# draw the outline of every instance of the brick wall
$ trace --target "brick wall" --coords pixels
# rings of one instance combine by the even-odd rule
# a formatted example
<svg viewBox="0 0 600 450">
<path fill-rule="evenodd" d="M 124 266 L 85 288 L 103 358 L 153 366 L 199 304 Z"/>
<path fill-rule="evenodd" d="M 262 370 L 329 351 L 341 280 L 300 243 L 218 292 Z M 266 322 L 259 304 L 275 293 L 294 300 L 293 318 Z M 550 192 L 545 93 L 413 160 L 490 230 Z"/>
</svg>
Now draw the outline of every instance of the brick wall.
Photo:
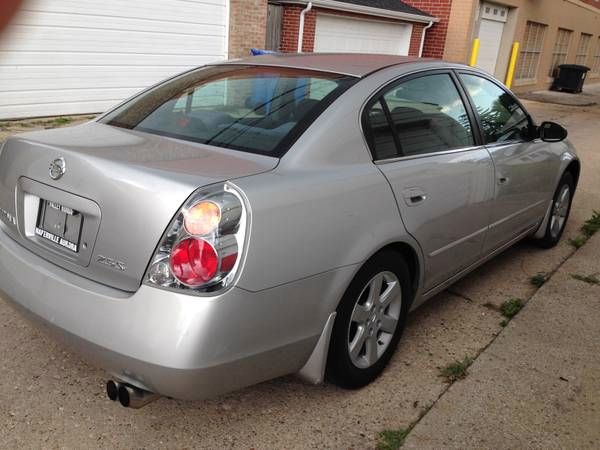
<svg viewBox="0 0 600 450">
<path fill-rule="evenodd" d="M 600 0 L 581 0 L 585 3 L 592 6 L 596 6 L 595 7 L 600 9 Z"/>
<path fill-rule="evenodd" d="M 313 8 L 310 12 L 305 15 L 305 22 L 302 52 L 314 52 L 314 47 L 317 15 L 320 12 L 332 15 L 399 23 L 396 19 L 368 16 L 349 12 L 328 10 L 320 8 Z M 297 6 L 289 5 L 283 7 L 282 30 L 281 44 L 279 50 L 282 52 L 296 52 L 297 50 L 300 16 L 303 6 Z M 412 23 L 413 27 L 410 44 L 409 55 L 414 56 L 418 56 L 420 45 L 421 35 L 424 24 L 418 23 Z"/>
<path fill-rule="evenodd" d="M 424 24 L 414 23 L 413 26 L 410 43 L 409 52 L 409 56 L 419 56 L 419 51 L 420 49 L 422 32 L 425 26 Z"/>
<path fill-rule="evenodd" d="M 282 23 L 282 28 L 280 52 L 296 52 L 298 45 L 298 39 L 300 16 L 305 7 L 301 6 L 286 6 L 283 8 Z M 305 15 L 305 19 L 303 39 L 302 52 L 312 52 L 314 49 L 314 41 L 316 22 L 316 16 L 317 10 L 314 8 Z"/>
<path fill-rule="evenodd" d="M 250 48 L 255 47 L 262 48 L 265 46 L 266 30 L 267 8 L 267 0 L 230 0 L 229 48 L 229 58 L 235 58 L 244 57 L 249 55 Z"/>
<path fill-rule="evenodd" d="M 423 57 L 443 58 L 446 39 L 451 9 L 452 4 L 452 0 L 404 0 L 404 2 L 434 16 L 440 20 L 431 27 L 427 31 L 423 53 Z"/>
<path fill-rule="evenodd" d="M 473 30 L 476 17 L 476 10 L 480 0 L 461 0 L 459 1 L 454 1 L 452 5 L 449 23 L 446 38 L 444 55 L 444 59 L 455 62 L 467 63 L 470 55 L 473 36 Z"/>
</svg>

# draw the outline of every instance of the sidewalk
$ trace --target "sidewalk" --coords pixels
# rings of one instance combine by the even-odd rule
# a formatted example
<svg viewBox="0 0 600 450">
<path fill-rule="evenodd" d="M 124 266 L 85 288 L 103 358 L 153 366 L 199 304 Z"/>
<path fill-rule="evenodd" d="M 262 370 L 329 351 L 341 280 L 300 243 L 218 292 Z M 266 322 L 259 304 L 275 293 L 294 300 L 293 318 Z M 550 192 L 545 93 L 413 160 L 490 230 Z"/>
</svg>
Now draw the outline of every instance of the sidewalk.
<svg viewBox="0 0 600 450">
<path fill-rule="evenodd" d="M 467 378 L 454 384 L 436 403 L 412 430 L 406 440 L 403 448 L 544 448 L 600 448 L 600 285 L 573 279 L 572 274 L 600 277 L 600 232 L 562 265 L 547 283 L 541 287 L 521 311 L 470 367 Z"/>
<path fill-rule="evenodd" d="M 518 94 L 518 98 L 545 103 L 552 103 L 561 105 L 582 107 L 600 104 L 600 82 L 597 82 L 596 79 L 584 85 L 583 92 L 578 94 L 546 90 L 529 92 Z"/>
</svg>

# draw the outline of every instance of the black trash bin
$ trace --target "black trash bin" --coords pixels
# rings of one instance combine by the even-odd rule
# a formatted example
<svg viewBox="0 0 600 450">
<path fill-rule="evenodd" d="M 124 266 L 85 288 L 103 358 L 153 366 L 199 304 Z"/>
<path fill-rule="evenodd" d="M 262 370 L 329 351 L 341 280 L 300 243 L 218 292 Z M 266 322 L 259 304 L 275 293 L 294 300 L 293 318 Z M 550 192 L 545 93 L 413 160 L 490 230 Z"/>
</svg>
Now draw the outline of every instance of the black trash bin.
<svg viewBox="0 0 600 450">
<path fill-rule="evenodd" d="M 581 93 L 587 73 L 591 68 L 582 65 L 570 64 L 563 64 L 558 67 L 551 89 L 559 91 L 565 91 L 575 93 Z"/>
</svg>

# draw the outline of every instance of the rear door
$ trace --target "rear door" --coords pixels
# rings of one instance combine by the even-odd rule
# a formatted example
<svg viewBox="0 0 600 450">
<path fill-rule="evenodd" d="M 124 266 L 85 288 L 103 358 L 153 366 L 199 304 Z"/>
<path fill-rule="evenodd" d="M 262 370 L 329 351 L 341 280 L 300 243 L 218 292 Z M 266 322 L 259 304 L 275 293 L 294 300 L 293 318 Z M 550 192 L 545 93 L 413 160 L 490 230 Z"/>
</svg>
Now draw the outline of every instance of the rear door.
<svg viewBox="0 0 600 450">
<path fill-rule="evenodd" d="M 495 165 L 494 200 L 490 227 L 484 248 L 484 252 L 492 251 L 513 239 L 537 224 L 544 215 L 555 184 L 554 177 L 558 168 L 558 158 L 548 150 L 548 144 L 533 138 L 533 124 L 530 118 L 513 95 L 492 80 L 473 73 L 462 72 L 459 76 L 477 112 L 477 116 L 487 148 Z"/>
<path fill-rule="evenodd" d="M 419 243 L 424 253 L 426 267 L 425 290 L 429 290 L 477 260 L 480 256 L 488 224 L 493 193 L 493 165 L 489 154 L 485 148 L 477 145 L 479 137 L 474 133 L 472 112 L 465 106 L 464 96 L 453 73 L 444 71 L 436 71 L 415 75 L 393 83 L 385 88 L 368 103 L 363 116 L 364 127 L 375 162 L 389 182 L 394 192 L 405 227 Z"/>
</svg>

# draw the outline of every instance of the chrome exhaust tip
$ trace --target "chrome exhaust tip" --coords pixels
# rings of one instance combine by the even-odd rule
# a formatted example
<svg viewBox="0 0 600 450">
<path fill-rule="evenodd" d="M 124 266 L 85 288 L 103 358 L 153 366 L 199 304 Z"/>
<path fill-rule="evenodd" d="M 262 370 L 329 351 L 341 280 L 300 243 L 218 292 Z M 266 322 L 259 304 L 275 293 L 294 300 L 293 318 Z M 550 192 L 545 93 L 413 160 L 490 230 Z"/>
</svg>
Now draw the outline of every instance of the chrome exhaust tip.
<svg viewBox="0 0 600 450">
<path fill-rule="evenodd" d="M 118 382 L 113 380 L 109 380 L 106 384 L 106 391 L 108 398 L 112 401 L 117 401 L 119 396 L 118 392 L 121 385 L 122 384 Z"/>
<path fill-rule="evenodd" d="M 160 397 L 159 395 L 136 387 L 128 384 L 119 383 L 118 390 L 118 400 L 123 407 L 138 409 L 154 401 Z"/>
</svg>

